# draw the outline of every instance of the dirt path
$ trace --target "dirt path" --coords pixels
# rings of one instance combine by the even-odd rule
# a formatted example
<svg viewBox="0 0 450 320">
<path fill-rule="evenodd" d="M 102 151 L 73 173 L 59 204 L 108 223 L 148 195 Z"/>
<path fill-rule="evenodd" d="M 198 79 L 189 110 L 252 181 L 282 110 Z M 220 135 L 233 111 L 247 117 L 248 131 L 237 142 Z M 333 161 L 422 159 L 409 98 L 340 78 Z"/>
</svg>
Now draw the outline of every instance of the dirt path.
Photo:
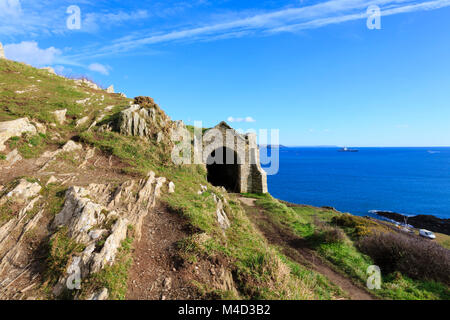
<svg viewBox="0 0 450 320">
<path fill-rule="evenodd" d="M 369 294 L 366 290 L 354 284 L 350 279 L 335 271 L 320 257 L 312 250 L 308 246 L 307 241 L 295 235 L 288 230 L 281 228 L 268 218 L 263 211 L 255 206 L 255 199 L 243 198 L 239 198 L 249 216 L 260 231 L 267 239 L 272 244 L 281 247 L 286 255 L 295 261 L 325 276 L 334 284 L 342 289 L 351 300 L 374 300 L 373 296 Z"/>
<path fill-rule="evenodd" d="M 147 216 L 142 227 L 142 235 L 141 239 L 134 247 L 134 263 L 130 270 L 129 275 L 127 300 L 166 300 L 195 299 L 197 294 L 190 281 L 193 277 L 194 272 L 187 269 L 177 257 L 176 252 L 176 242 L 190 234 L 185 221 L 178 215 L 169 211 L 165 206 L 161 205 Z"/>
</svg>

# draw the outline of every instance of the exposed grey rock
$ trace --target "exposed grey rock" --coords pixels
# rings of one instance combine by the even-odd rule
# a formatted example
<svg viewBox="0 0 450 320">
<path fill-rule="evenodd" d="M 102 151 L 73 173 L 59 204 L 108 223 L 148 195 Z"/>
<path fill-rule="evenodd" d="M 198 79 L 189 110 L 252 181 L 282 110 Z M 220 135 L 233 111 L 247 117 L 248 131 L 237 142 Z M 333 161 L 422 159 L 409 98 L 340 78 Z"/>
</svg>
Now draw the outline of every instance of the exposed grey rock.
<svg viewBox="0 0 450 320">
<path fill-rule="evenodd" d="M 84 125 L 89 121 L 89 117 L 87 116 L 85 117 L 84 117 L 76 121 L 76 127 L 79 127 Z"/>
<path fill-rule="evenodd" d="M 107 288 L 104 288 L 99 291 L 95 293 L 94 293 L 87 299 L 90 300 L 107 300 L 109 295 Z"/>
<path fill-rule="evenodd" d="M 73 81 L 78 85 L 85 85 L 92 89 L 98 90 L 102 90 L 101 89 L 98 85 L 93 82 L 83 78 L 84 79 L 78 79 Z"/>
<path fill-rule="evenodd" d="M 112 184 L 92 184 L 85 188 L 77 187 L 70 187 L 66 194 L 66 198 L 63 209 L 57 214 L 52 226 L 56 228 L 63 226 L 67 227 L 69 236 L 78 242 L 86 245 L 85 250 L 71 260 L 71 264 L 67 270 L 80 270 L 82 278 L 102 270 L 105 266 L 113 264 L 124 239 L 126 238 L 129 225 L 133 225 L 137 240 L 139 240 L 144 219 L 155 205 L 161 191 L 162 186 L 166 183 L 166 178 L 162 177 L 156 178 L 154 172 L 150 172 L 147 177 L 138 181 L 134 180 L 126 181 L 118 187 Z M 70 272 L 61 277 L 53 292 L 57 296 L 61 293 L 70 278 Z M 101 248 L 97 248 L 97 240 L 106 236 L 106 240 Z M 110 231 L 106 227 L 111 221 L 115 221 Z"/>
<path fill-rule="evenodd" d="M 33 124 L 36 128 L 38 133 L 45 134 L 46 134 L 47 128 L 45 125 L 38 122 L 33 122 Z"/>
<path fill-rule="evenodd" d="M 115 93 L 114 88 L 114 86 L 112 85 L 110 86 L 106 89 L 107 94 L 108 93 L 112 93 L 111 94 Z"/>
<path fill-rule="evenodd" d="M 62 148 L 62 152 L 69 152 L 82 150 L 82 145 L 80 144 L 75 143 L 73 140 L 69 140 Z"/>
<path fill-rule="evenodd" d="M 138 105 L 133 105 L 120 113 L 119 123 L 120 133 L 125 135 L 138 136 L 146 137 L 150 135 L 149 125 L 154 125 L 156 117 L 155 109 L 151 108 L 150 109 L 142 108 Z"/>
<path fill-rule="evenodd" d="M 57 122 L 60 124 L 64 124 L 66 120 L 66 117 L 67 109 L 62 109 L 64 110 L 57 110 L 51 113 L 55 116 Z"/>
<path fill-rule="evenodd" d="M 57 183 L 59 181 L 56 177 L 52 176 L 51 176 L 47 182 L 46 185 L 52 184 L 53 183 Z"/>
<path fill-rule="evenodd" d="M 6 157 L 7 167 L 8 168 L 12 167 L 15 163 L 20 161 L 23 159 L 21 155 L 19 153 L 17 149 L 15 149 L 9 153 L 8 154 Z"/>
<path fill-rule="evenodd" d="M 168 192 L 170 193 L 174 193 L 175 191 L 175 185 L 172 181 L 170 182 L 169 183 L 168 189 L 169 188 Z"/>
<path fill-rule="evenodd" d="M 6 195 L 9 198 L 13 198 L 17 200 L 25 201 L 32 197 L 36 196 L 40 191 L 41 190 L 41 186 L 36 182 L 33 183 L 28 181 L 24 179 L 21 179 L 16 187 Z"/>
<path fill-rule="evenodd" d="M 6 59 L 4 52 L 4 49 L 2 44 L 0 41 L 0 59 Z"/>
<path fill-rule="evenodd" d="M 68 235 L 77 241 L 83 243 L 88 243 L 91 239 L 88 234 L 89 230 L 105 221 L 106 217 L 103 212 L 107 211 L 105 207 L 92 201 L 88 198 L 89 193 L 86 189 L 78 187 L 70 187 L 66 193 L 66 200 L 63 208 L 61 212 L 57 214 L 53 223 L 54 227 L 67 226 L 68 228 Z"/>
<path fill-rule="evenodd" d="M 56 74 L 55 70 L 51 67 L 45 67 L 40 69 L 45 70 L 52 74 L 56 75 Z"/>
<path fill-rule="evenodd" d="M 223 207 L 223 203 L 221 199 L 214 194 L 213 193 L 214 200 L 217 206 L 216 209 L 216 213 L 218 221 L 220 227 L 224 230 L 228 229 L 231 225 L 231 224 L 225 212 Z"/>
<path fill-rule="evenodd" d="M 20 118 L 22 119 L 11 120 L 13 121 L 0 122 L 0 152 L 6 149 L 4 143 L 12 137 L 16 136 L 20 136 L 24 133 L 28 133 L 35 134 L 37 133 L 36 127 L 32 125 L 28 118 Z"/>
<path fill-rule="evenodd" d="M 119 218 L 112 228 L 111 235 L 107 239 L 102 249 L 99 253 L 94 254 L 90 270 L 91 274 L 97 272 L 104 268 L 105 266 L 113 263 L 123 240 L 125 239 L 127 234 L 128 220 L 123 218 Z"/>
</svg>

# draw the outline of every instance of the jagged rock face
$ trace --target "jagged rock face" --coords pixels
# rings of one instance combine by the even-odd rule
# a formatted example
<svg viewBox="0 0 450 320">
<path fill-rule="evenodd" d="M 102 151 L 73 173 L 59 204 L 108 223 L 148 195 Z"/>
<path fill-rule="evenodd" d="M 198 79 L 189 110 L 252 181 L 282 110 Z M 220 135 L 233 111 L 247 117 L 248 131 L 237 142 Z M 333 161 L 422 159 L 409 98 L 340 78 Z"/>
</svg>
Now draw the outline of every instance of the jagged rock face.
<svg viewBox="0 0 450 320">
<path fill-rule="evenodd" d="M 4 143 L 12 137 L 16 136 L 20 136 L 24 133 L 28 133 L 35 134 L 37 133 L 36 127 L 32 125 L 28 118 L 17 119 L 12 121 L 0 122 L 0 152 L 6 149 Z"/>
<path fill-rule="evenodd" d="M 110 86 L 106 89 L 107 94 L 108 93 L 112 93 L 111 94 L 115 93 L 114 88 L 114 86 L 112 85 Z"/>
<path fill-rule="evenodd" d="M 99 90 L 101 90 L 101 88 L 96 84 L 91 81 L 88 80 L 83 78 L 84 79 L 80 79 L 74 80 L 75 83 L 79 85 L 83 85 L 83 84 L 87 86 L 92 89 Z"/>
<path fill-rule="evenodd" d="M 121 112 L 119 122 L 120 133 L 126 135 L 139 136 L 144 137 L 148 137 L 151 132 L 149 126 L 154 125 L 156 120 L 156 116 L 155 109 L 142 108 L 138 105 L 132 105 L 127 109 Z"/>
<path fill-rule="evenodd" d="M 22 179 L 19 184 L 0 198 L 0 206 L 8 201 L 13 202 L 20 206 L 20 210 L 14 217 L 4 224 L 0 226 L 0 279 L 4 280 L 1 287 L 6 288 L 23 270 L 29 263 L 26 253 L 27 242 L 26 238 L 27 232 L 37 227 L 43 216 L 43 210 L 39 211 L 34 217 L 30 218 L 29 212 L 33 209 L 37 201 L 42 198 L 39 194 L 41 187 L 37 182 L 32 183 Z"/>
<path fill-rule="evenodd" d="M 221 199 L 217 196 L 214 194 L 213 193 L 214 200 L 216 204 L 216 214 L 219 225 L 222 229 L 223 230 L 224 230 L 228 229 L 231 225 L 231 224 L 224 210 L 223 203 Z"/>
<path fill-rule="evenodd" d="M 187 134 L 189 134 L 183 121 L 172 121 L 155 103 L 151 97 L 137 97 L 134 104 L 127 109 L 121 112 L 119 119 L 118 126 L 120 134 L 144 137 L 155 139 L 157 143 L 166 142 L 170 142 L 173 136 L 183 137 Z"/>
<path fill-rule="evenodd" d="M 6 198 L 13 198 L 19 201 L 23 202 L 32 197 L 38 194 L 41 189 L 41 187 L 38 183 L 34 182 L 34 183 L 28 181 L 24 179 L 21 179 L 16 187 L 6 195 Z"/>
<path fill-rule="evenodd" d="M 154 173 L 150 172 L 147 177 L 138 181 L 132 180 L 125 182 L 118 187 L 108 184 L 92 184 L 85 188 L 77 187 L 72 187 L 67 191 L 64 207 L 54 220 L 53 227 L 58 228 L 63 226 L 67 227 L 68 235 L 80 243 L 86 245 L 85 249 L 80 255 L 73 258 L 68 270 L 69 272 L 60 279 L 53 291 L 56 296 L 62 293 L 70 275 L 70 270 L 79 270 L 83 278 L 102 269 L 106 266 L 113 263 L 123 240 L 127 237 L 128 226 L 132 225 L 135 231 L 136 239 L 140 240 L 143 220 L 155 205 L 157 199 L 160 195 L 161 189 L 166 182 L 166 178 L 162 177 L 156 178 Z M 107 237 L 101 248 L 97 248 L 97 240 L 103 237 Z M 104 292 L 98 296 L 104 298 Z M 90 298 L 94 299 L 97 293 Z"/>
</svg>

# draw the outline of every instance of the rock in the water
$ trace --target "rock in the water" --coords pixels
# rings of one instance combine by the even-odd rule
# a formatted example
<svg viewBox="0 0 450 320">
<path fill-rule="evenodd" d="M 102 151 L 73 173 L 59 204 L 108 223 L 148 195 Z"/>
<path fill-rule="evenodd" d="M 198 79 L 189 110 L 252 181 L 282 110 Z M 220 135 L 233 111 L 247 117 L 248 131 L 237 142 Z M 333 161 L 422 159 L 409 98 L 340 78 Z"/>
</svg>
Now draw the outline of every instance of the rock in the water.
<svg viewBox="0 0 450 320">
<path fill-rule="evenodd" d="M 0 152 L 6 149 L 4 143 L 12 137 L 16 136 L 20 136 L 24 133 L 29 133 L 36 134 L 37 132 L 36 127 L 31 124 L 28 118 L 17 119 L 12 121 L 0 122 Z"/>
<path fill-rule="evenodd" d="M 53 112 L 54 117 L 55 115 L 56 121 L 60 124 L 64 124 L 66 119 L 67 108 L 62 110 L 58 110 Z"/>
<path fill-rule="evenodd" d="M 112 93 L 110 94 L 115 93 L 114 88 L 114 86 L 112 85 L 110 86 L 106 89 L 107 94 L 108 93 Z"/>
</svg>

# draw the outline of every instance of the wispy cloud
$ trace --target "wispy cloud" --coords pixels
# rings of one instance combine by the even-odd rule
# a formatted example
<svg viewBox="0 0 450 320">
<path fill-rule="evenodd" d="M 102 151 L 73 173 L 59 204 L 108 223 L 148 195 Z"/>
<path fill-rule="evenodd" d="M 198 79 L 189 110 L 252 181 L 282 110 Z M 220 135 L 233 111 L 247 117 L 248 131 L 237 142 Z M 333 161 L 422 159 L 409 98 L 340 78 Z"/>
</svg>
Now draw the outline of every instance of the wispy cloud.
<svg viewBox="0 0 450 320">
<path fill-rule="evenodd" d="M 227 121 L 231 123 L 240 122 L 253 123 L 257 121 L 253 118 L 251 117 L 239 118 L 229 117 L 228 116 Z"/>
<path fill-rule="evenodd" d="M 88 66 L 88 68 L 89 70 L 100 73 L 104 75 L 109 75 L 109 73 L 111 69 L 111 67 L 103 65 L 99 63 L 93 63 Z"/>
<path fill-rule="evenodd" d="M 366 9 L 371 5 L 381 6 L 382 16 L 388 16 L 419 11 L 434 10 L 450 6 L 450 0 L 329 0 L 306 6 L 283 8 L 276 10 L 255 13 L 243 12 L 235 12 L 218 16 L 213 14 L 205 18 L 209 23 L 195 22 L 188 18 L 184 20 L 185 27 L 179 27 L 172 29 L 163 28 L 158 30 L 157 26 L 150 24 L 151 31 L 143 31 L 140 27 L 127 34 L 116 32 L 120 36 L 99 44 L 93 43 L 73 49 L 70 54 L 61 54 L 61 52 L 54 52 L 53 56 L 59 64 L 79 65 L 88 68 L 94 61 L 103 57 L 152 50 L 157 50 L 156 45 L 161 44 L 182 42 L 215 41 L 222 39 L 256 36 L 270 36 L 274 34 L 286 32 L 293 32 L 324 27 L 367 18 Z M 32 36 L 38 33 L 64 33 L 68 32 L 65 28 L 65 13 L 64 6 L 71 2 L 67 0 L 61 0 L 55 8 L 50 0 L 20 2 L 19 0 L 0 0 L 0 18 L 5 19 L 0 26 L 0 35 L 9 36 L 20 33 Z M 147 19 L 157 14 L 147 9 L 117 9 L 113 12 L 106 9 L 83 13 L 82 31 L 95 32 L 107 29 L 112 27 Z M 6 3 L 14 3 L 9 9 L 13 15 L 6 15 L 1 10 Z M 82 0 L 86 6 L 93 5 L 89 0 Z M 110 39 L 115 32 L 109 32 L 105 38 Z M 97 67 L 97 72 L 105 74 L 106 70 L 100 71 Z M 45 5 L 54 8 L 46 10 Z M 62 22 L 55 26 L 55 20 Z M 204 1 L 198 0 L 197 4 Z M 40 16 L 40 11 L 45 13 Z M 365 28 L 365 23 L 360 27 Z M 15 14 L 16 18 L 10 18 Z"/>
<path fill-rule="evenodd" d="M 228 20 L 196 27 L 162 32 L 153 32 L 148 35 L 141 33 L 135 33 L 113 40 L 109 45 L 94 49 L 90 48 L 89 52 L 85 52 L 73 58 L 96 57 L 127 52 L 157 44 L 176 42 L 210 41 L 227 38 L 261 35 L 265 36 L 283 32 L 296 32 L 302 30 L 319 28 L 334 24 L 368 18 L 366 11 L 369 5 L 377 5 L 381 7 L 382 16 L 386 16 L 417 11 L 433 10 L 450 6 L 450 0 L 434 0 L 430 1 L 402 0 L 331 0 L 298 8 L 290 8 L 243 17 L 233 20 Z"/>
</svg>

